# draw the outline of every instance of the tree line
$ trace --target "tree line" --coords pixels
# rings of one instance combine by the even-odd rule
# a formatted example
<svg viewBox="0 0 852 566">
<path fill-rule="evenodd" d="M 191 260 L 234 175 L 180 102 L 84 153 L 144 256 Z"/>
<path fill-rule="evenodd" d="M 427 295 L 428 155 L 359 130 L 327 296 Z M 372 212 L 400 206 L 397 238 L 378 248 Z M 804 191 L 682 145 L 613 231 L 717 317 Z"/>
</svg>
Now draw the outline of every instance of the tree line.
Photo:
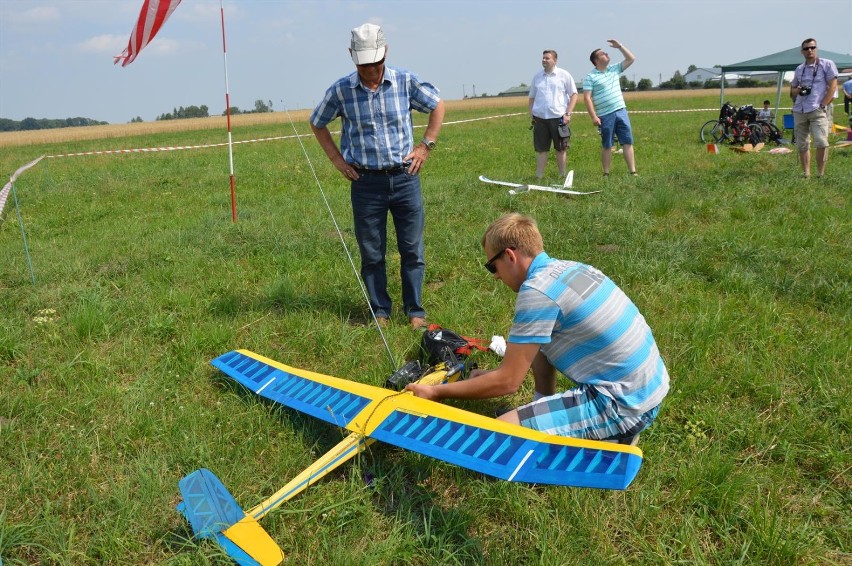
<svg viewBox="0 0 852 566">
<path fill-rule="evenodd" d="M 202 118 L 209 117 L 209 109 L 207 105 L 195 106 L 194 105 L 185 108 L 182 106 L 178 108 L 174 108 L 172 112 L 159 115 L 155 120 L 169 120 L 191 118 Z M 255 101 L 255 105 L 253 110 L 241 110 L 238 106 L 233 106 L 229 109 L 231 115 L 272 112 L 272 100 L 264 101 L 259 99 Z M 132 122 L 143 121 L 138 117 L 132 120 Z M 224 110 L 221 115 L 226 116 L 229 110 Z"/>
<path fill-rule="evenodd" d="M 88 126 L 95 125 L 105 125 L 109 123 L 81 117 L 61 119 L 36 119 L 29 116 L 23 120 L 19 121 L 4 118 L 0 118 L 0 131 L 26 131 L 33 130 Z"/>
<path fill-rule="evenodd" d="M 21 131 L 102 125 L 108 125 L 109 122 L 80 117 L 60 119 L 49 119 L 45 118 L 39 119 L 28 117 L 19 121 L 0 117 L 0 132 Z M 174 108 L 171 113 L 164 113 L 156 117 L 156 120 L 169 120 L 189 118 L 209 117 L 209 108 L 205 105 Z M 234 105 L 230 109 L 230 115 L 272 112 L 272 101 L 256 100 L 252 110 L 242 110 Z M 130 120 L 131 123 L 144 122 L 142 118 L 138 116 Z M 223 111 L 222 116 L 226 115 L 227 111 Z"/>
</svg>

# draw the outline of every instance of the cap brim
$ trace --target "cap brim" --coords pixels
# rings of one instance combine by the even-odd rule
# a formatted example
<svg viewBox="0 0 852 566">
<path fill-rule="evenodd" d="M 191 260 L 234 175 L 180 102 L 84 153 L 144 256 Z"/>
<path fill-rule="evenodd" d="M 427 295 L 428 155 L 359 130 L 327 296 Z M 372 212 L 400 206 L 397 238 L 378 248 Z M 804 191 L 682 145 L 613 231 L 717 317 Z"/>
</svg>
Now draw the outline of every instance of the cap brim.
<svg viewBox="0 0 852 566">
<path fill-rule="evenodd" d="M 375 49 L 371 49 L 360 51 L 351 50 L 351 55 L 353 62 L 357 65 L 371 64 L 379 61 L 383 59 L 385 55 L 386 46 Z"/>
</svg>

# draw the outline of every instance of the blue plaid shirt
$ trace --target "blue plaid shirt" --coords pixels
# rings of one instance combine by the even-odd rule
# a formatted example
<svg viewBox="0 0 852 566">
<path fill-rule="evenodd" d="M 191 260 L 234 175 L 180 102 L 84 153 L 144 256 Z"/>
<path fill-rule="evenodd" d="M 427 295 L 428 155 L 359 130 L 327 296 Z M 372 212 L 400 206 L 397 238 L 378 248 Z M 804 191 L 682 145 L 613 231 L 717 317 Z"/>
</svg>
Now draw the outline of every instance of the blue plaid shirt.
<svg viewBox="0 0 852 566">
<path fill-rule="evenodd" d="M 411 109 L 430 114 L 440 102 L 438 89 L 429 83 L 423 82 L 414 74 L 404 70 L 385 67 L 383 81 L 375 93 L 362 85 L 356 71 L 336 81 L 326 92 L 323 99 L 311 114 L 310 121 L 317 128 L 325 127 L 338 116 L 342 118 L 341 152 L 346 162 L 359 167 L 369 169 L 386 169 L 402 165 L 404 157 L 413 151 L 413 132 Z"/>
</svg>

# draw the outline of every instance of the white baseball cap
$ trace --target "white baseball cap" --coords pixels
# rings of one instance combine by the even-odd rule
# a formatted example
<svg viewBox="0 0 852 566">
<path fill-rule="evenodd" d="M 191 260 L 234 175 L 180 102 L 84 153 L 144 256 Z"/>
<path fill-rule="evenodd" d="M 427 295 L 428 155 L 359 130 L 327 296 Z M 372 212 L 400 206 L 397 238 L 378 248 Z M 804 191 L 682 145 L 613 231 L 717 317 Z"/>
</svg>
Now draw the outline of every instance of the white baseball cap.
<svg viewBox="0 0 852 566">
<path fill-rule="evenodd" d="M 384 58 L 386 49 L 386 44 L 383 31 L 380 26 L 373 24 L 367 23 L 351 30 L 351 46 L 350 51 L 353 62 L 357 65 L 363 65 L 378 62 Z"/>
</svg>

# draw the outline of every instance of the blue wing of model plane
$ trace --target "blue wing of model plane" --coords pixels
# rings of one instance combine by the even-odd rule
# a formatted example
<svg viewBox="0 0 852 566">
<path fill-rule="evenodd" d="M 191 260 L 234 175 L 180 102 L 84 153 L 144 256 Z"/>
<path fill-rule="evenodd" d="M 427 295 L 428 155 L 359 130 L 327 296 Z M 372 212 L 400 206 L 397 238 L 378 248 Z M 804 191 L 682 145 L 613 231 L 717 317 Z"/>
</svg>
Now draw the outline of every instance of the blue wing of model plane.
<svg viewBox="0 0 852 566">
<path fill-rule="evenodd" d="M 550 435 L 416 397 L 406 392 L 399 392 L 290 367 L 246 350 L 235 350 L 222 355 L 210 363 L 257 395 L 331 423 L 393 445 L 509 481 L 610 489 L 625 489 L 637 474 L 642 462 L 642 450 L 631 446 Z"/>
</svg>

